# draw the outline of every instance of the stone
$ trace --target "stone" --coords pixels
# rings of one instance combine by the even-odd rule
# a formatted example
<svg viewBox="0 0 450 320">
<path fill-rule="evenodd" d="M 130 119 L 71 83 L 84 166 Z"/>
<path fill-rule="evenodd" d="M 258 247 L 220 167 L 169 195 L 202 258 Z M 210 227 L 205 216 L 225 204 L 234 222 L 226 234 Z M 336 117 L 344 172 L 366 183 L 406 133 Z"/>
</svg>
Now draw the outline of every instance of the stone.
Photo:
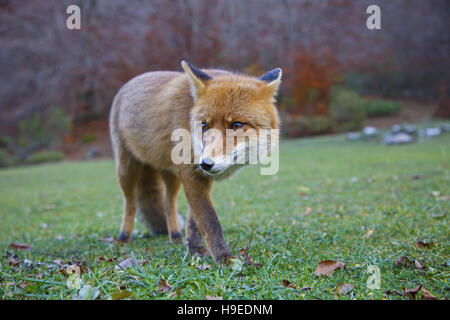
<svg viewBox="0 0 450 320">
<path fill-rule="evenodd" d="M 442 132 L 440 128 L 426 128 L 425 131 L 425 135 L 430 138 L 434 137 L 439 136 Z"/>
<path fill-rule="evenodd" d="M 363 134 L 367 137 L 373 137 L 378 135 L 378 129 L 372 126 L 365 126 L 363 130 Z"/>
<path fill-rule="evenodd" d="M 413 140 L 412 136 L 408 134 L 400 132 L 400 133 L 391 134 L 387 134 L 384 138 L 382 142 L 383 144 L 388 145 L 395 145 L 411 143 Z"/>
<path fill-rule="evenodd" d="M 362 134 L 358 132 L 349 132 L 347 135 L 347 139 L 350 140 L 358 140 L 362 138 Z"/>
</svg>

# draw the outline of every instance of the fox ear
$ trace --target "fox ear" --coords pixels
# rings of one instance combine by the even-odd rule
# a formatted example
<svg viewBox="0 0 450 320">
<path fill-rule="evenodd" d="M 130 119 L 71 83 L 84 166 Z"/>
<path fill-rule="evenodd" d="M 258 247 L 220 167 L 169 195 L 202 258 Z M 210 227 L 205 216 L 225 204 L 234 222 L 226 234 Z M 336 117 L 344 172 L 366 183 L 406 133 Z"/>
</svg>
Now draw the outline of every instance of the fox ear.
<svg viewBox="0 0 450 320">
<path fill-rule="evenodd" d="M 282 69 L 281 68 L 277 68 L 270 71 L 258 78 L 258 79 L 268 83 L 267 87 L 273 90 L 273 94 L 275 95 L 278 90 L 279 86 L 281 82 L 282 73 Z"/>
<path fill-rule="evenodd" d="M 203 91 L 205 87 L 205 83 L 204 82 L 212 79 L 212 77 L 207 74 L 184 60 L 181 63 L 182 67 L 184 70 L 189 79 L 190 83 L 191 90 L 191 94 L 195 101 L 196 100 L 197 100 Z"/>
</svg>

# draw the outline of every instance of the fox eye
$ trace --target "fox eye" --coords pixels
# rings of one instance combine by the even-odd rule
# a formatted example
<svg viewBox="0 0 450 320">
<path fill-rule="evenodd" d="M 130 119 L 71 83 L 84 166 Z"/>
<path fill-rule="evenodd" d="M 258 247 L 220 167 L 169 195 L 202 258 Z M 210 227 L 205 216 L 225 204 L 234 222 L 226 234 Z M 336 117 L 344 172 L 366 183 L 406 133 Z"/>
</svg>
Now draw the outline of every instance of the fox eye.
<svg viewBox="0 0 450 320">
<path fill-rule="evenodd" d="M 202 129 L 202 132 L 204 132 L 208 130 L 208 126 L 206 122 L 202 122 L 202 127 L 201 125 Z"/>
<path fill-rule="evenodd" d="M 244 127 L 244 123 L 238 122 L 234 122 L 230 125 L 230 129 L 236 130 L 241 129 Z"/>
</svg>

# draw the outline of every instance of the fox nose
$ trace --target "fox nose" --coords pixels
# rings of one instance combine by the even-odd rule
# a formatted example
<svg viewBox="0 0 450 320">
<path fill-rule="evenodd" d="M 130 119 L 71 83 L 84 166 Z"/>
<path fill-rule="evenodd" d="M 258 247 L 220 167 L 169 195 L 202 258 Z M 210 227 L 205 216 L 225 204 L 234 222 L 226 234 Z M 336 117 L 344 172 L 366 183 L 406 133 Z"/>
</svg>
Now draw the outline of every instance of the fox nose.
<svg viewBox="0 0 450 320">
<path fill-rule="evenodd" d="M 201 163 L 200 165 L 202 169 L 208 171 L 214 166 L 214 162 L 209 158 L 204 158 Z"/>
</svg>

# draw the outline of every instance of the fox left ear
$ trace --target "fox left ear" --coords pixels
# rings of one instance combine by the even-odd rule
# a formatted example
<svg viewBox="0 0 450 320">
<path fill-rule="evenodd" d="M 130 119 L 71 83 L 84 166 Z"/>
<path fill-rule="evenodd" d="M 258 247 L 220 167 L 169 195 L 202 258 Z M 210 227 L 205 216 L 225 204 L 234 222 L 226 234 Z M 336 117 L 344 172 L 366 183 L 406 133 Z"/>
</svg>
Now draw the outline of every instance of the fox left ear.
<svg viewBox="0 0 450 320">
<path fill-rule="evenodd" d="M 181 64 L 185 72 L 189 79 L 191 88 L 191 94 L 195 101 L 196 100 L 197 100 L 203 91 L 205 87 L 205 81 L 211 80 L 213 78 L 207 74 L 184 60 L 181 63 Z"/>
<path fill-rule="evenodd" d="M 270 71 L 258 78 L 258 79 L 268 83 L 267 86 L 273 90 L 273 94 L 276 94 L 277 91 L 281 82 L 282 73 L 282 69 L 281 68 L 277 68 Z"/>
</svg>

